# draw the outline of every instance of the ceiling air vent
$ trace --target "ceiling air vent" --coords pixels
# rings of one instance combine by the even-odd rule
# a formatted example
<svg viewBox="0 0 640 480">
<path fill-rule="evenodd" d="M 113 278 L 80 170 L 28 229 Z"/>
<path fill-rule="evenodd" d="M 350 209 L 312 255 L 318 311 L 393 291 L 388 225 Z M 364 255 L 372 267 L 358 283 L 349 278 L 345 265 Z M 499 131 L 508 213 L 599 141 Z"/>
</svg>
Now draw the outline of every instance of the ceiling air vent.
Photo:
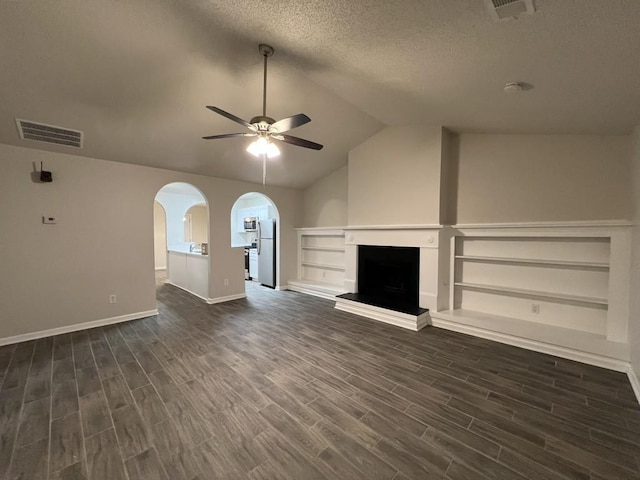
<svg viewBox="0 0 640 480">
<path fill-rule="evenodd" d="M 533 14 L 535 10 L 534 0 L 485 0 L 485 2 L 492 18 L 496 21 L 498 21 L 517 17 L 523 14 Z"/>
<path fill-rule="evenodd" d="M 83 141 L 83 132 L 62 127 L 54 126 L 20 119 L 16 119 L 19 134 L 21 139 L 38 141 L 42 142 L 81 148 Z"/>
</svg>

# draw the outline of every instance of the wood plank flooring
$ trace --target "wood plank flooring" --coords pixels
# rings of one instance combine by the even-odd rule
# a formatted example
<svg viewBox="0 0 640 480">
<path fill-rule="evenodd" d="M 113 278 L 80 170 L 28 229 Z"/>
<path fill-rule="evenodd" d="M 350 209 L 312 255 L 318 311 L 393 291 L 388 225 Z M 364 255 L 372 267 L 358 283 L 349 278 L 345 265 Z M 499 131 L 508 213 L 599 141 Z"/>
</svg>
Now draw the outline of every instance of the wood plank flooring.
<svg viewBox="0 0 640 480">
<path fill-rule="evenodd" d="M 333 302 L 292 292 L 277 292 L 248 282 L 249 298 L 211 306 L 169 285 L 158 286 L 159 314 L 150 318 L 0 348 L 0 479 L 136 479 L 198 480 L 211 479 L 340 479 L 393 480 L 446 478 L 451 480 L 482 479 L 640 479 L 640 409 L 625 375 L 436 328 L 411 332 L 334 310 Z"/>
</svg>

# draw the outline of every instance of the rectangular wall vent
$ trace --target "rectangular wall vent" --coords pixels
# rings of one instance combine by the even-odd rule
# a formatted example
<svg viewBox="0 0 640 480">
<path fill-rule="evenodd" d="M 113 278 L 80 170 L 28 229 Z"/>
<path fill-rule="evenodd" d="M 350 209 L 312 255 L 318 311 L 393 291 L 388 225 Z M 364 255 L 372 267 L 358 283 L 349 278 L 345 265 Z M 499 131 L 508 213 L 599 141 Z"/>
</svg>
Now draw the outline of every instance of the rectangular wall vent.
<svg viewBox="0 0 640 480">
<path fill-rule="evenodd" d="M 517 17 L 524 14 L 533 14 L 535 10 L 534 0 L 485 0 L 488 9 L 490 14 L 495 21 L 503 20 Z"/>
<path fill-rule="evenodd" d="M 42 142 L 81 148 L 83 144 L 83 132 L 62 127 L 49 125 L 21 119 L 16 119 L 19 134 L 21 139 L 38 141 Z"/>
</svg>

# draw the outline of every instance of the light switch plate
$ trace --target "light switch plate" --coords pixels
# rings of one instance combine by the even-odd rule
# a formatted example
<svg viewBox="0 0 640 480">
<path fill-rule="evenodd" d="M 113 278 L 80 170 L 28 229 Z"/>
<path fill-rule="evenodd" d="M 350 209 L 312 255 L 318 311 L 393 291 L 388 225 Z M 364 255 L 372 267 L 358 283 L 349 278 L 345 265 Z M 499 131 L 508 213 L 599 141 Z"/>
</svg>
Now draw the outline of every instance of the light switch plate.
<svg viewBox="0 0 640 480">
<path fill-rule="evenodd" d="M 42 219 L 43 223 L 46 224 L 56 224 L 56 217 L 50 216 L 43 216 Z"/>
</svg>

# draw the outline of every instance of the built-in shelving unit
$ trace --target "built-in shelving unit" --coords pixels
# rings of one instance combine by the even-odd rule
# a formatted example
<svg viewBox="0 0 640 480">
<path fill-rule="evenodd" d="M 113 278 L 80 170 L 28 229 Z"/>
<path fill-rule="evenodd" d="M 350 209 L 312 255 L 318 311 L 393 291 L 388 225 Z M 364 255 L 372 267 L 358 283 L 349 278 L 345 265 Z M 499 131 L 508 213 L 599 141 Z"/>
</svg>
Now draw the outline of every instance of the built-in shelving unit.
<svg viewBox="0 0 640 480">
<path fill-rule="evenodd" d="M 453 290 L 453 308 L 481 312 L 602 335 L 606 335 L 606 322 L 608 301 L 610 242 L 609 237 L 525 236 L 477 236 L 466 235 L 456 237 L 454 241 Z"/>
<path fill-rule="evenodd" d="M 582 226 L 568 224 L 509 228 L 505 225 L 455 229 L 451 242 L 449 309 L 431 313 L 434 325 L 449 328 L 612 368 L 622 368 L 629 355 L 627 340 L 628 276 L 628 257 L 630 253 L 630 229 L 625 225 Z"/>
<path fill-rule="evenodd" d="M 327 298 L 332 298 L 347 291 L 344 288 L 345 260 L 345 247 L 344 230 L 337 228 L 310 228 L 308 229 L 297 229 L 298 235 L 298 276 L 296 280 L 289 282 L 289 289 Z"/>
</svg>

